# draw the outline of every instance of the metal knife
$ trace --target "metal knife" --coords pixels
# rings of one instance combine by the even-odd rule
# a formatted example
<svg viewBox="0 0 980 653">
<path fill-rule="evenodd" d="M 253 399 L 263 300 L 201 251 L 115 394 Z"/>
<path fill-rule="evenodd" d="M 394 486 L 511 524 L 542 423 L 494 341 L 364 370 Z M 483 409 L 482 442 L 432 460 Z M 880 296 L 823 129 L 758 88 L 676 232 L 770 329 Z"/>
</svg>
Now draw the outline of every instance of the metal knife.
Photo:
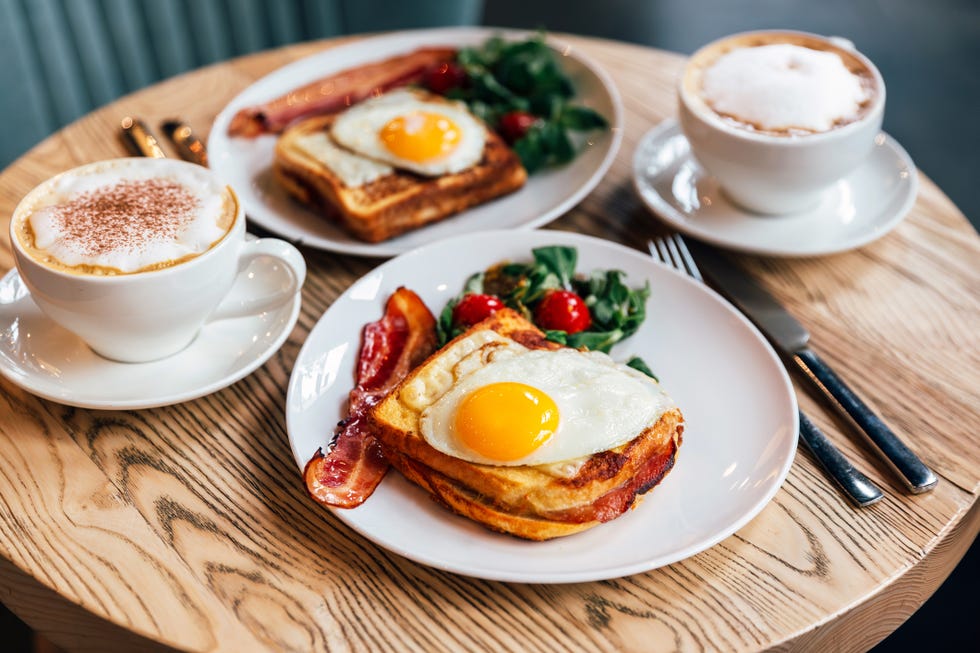
<svg viewBox="0 0 980 653">
<path fill-rule="evenodd" d="M 853 466 L 817 426 L 811 422 L 803 412 L 799 410 L 800 439 L 806 446 L 817 461 L 844 492 L 857 506 L 864 507 L 874 504 L 883 498 L 883 492 L 862 473 Z"/>
<path fill-rule="evenodd" d="M 161 127 L 166 135 L 173 143 L 182 159 L 207 167 L 208 163 L 206 148 L 204 144 L 194 133 L 190 126 L 178 119 L 170 119 L 162 122 Z"/>
<path fill-rule="evenodd" d="M 128 148 L 136 155 L 157 158 L 162 158 L 166 157 L 156 137 L 141 119 L 126 115 L 120 122 L 121 135 Z"/>
<path fill-rule="evenodd" d="M 796 364 L 804 374 L 831 402 L 844 415 L 866 436 L 886 462 L 895 470 L 912 493 L 921 493 L 932 489 L 938 483 L 938 478 L 808 345 L 809 332 L 766 291 L 721 253 L 701 243 L 689 240 L 688 245 L 699 267 L 718 289 L 765 333 L 772 343 Z"/>
</svg>

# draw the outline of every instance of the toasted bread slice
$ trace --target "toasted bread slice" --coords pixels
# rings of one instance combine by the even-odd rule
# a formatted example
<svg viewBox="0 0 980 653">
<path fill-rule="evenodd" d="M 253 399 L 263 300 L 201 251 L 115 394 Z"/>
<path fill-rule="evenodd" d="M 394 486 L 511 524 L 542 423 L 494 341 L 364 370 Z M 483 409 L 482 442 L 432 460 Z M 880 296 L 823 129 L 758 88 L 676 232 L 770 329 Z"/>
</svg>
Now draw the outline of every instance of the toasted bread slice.
<svg viewBox="0 0 980 653">
<path fill-rule="evenodd" d="M 526 466 L 495 466 L 467 462 L 434 449 L 420 434 L 420 412 L 427 399 L 419 396 L 420 379 L 429 379 L 446 360 L 457 360 L 468 353 L 483 334 L 490 345 L 482 347 L 480 356 L 488 356 L 496 339 L 489 336 L 496 334 L 531 349 L 558 349 L 562 346 L 545 339 L 543 334 L 517 313 L 506 308 L 453 340 L 418 367 L 370 413 L 371 426 L 386 456 L 405 476 L 427 490 L 440 503 L 491 528 L 529 539 L 545 539 L 578 531 L 616 517 L 633 505 L 635 498 L 655 486 L 671 469 L 682 438 L 683 419 L 679 410 L 673 407 L 635 438 L 618 447 L 583 458 L 550 465 Z"/>
<path fill-rule="evenodd" d="M 358 186 L 349 186 L 322 160 L 300 145 L 302 137 L 318 133 L 328 133 L 336 115 L 308 118 L 287 129 L 277 141 L 273 167 L 275 178 L 296 199 L 334 221 L 352 235 L 367 242 L 379 242 L 454 214 L 521 188 L 527 179 L 527 174 L 515 152 L 508 147 L 499 136 L 488 130 L 482 158 L 477 165 L 457 173 L 429 178 L 397 170 Z"/>
<path fill-rule="evenodd" d="M 576 523 L 556 521 L 530 516 L 517 515 L 495 507 L 478 494 L 414 460 L 390 450 L 387 455 L 389 462 L 409 480 L 428 492 L 431 498 L 446 508 L 496 531 L 513 535 L 526 539 L 540 541 L 573 534 L 586 530 L 599 524 L 597 520 Z"/>
</svg>

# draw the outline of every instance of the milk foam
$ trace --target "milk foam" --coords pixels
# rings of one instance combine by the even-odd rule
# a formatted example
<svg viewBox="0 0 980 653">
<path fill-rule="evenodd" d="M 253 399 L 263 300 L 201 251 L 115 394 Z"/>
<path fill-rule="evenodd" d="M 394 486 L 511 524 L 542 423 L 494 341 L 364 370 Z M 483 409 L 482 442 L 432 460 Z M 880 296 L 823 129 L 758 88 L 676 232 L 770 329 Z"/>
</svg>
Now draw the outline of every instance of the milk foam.
<svg viewBox="0 0 980 653">
<path fill-rule="evenodd" d="M 815 132 L 828 131 L 840 122 L 857 117 L 863 103 L 869 99 L 869 92 L 863 86 L 859 77 L 847 69 L 838 55 L 791 44 L 774 44 L 736 49 L 725 54 L 704 71 L 701 95 L 716 112 L 765 130 L 801 130 Z"/>
<path fill-rule="evenodd" d="M 90 266 L 132 272 L 187 258 L 205 252 L 227 232 L 228 194 L 224 187 L 212 180 L 205 170 L 198 171 L 176 162 L 157 161 L 147 165 L 93 167 L 81 174 L 64 175 L 57 180 L 28 217 L 35 247 L 67 267 Z"/>
</svg>

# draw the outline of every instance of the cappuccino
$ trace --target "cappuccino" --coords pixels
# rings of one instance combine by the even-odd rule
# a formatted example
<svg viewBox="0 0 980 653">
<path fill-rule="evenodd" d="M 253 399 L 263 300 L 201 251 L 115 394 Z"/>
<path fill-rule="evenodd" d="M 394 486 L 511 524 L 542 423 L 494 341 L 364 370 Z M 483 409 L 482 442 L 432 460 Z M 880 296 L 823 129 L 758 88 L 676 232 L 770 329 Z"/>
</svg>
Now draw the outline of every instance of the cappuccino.
<svg viewBox="0 0 980 653">
<path fill-rule="evenodd" d="M 771 32 L 739 35 L 714 43 L 695 54 L 686 71 L 684 84 L 689 94 L 697 99 L 702 108 L 731 127 L 773 136 L 803 136 L 827 132 L 861 120 L 875 103 L 878 92 L 874 75 L 861 57 L 829 40 L 798 33 Z"/>
<path fill-rule="evenodd" d="M 31 299 L 52 322 L 75 334 L 101 356 L 121 362 L 146 362 L 170 356 L 188 346 L 207 322 L 256 315 L 291 302 L 303 284 L 306 267 L 301 253 L 286 242 L 272 238 L 246 238 L 245 216 L 232 191 L 209 169 L 179 160 L 124 158 L 88 164 L 53 177 L 29 192 L 18 205 L 8 227 L 17 273 L 29 291 Z"/>
<path fill-rule="evenodd" d="M 201 255 L 222 240 L 234 224 L 238 210 L 237 201 L 230 189 L 217 183 L 209 171 L 179 162 L 159 159 L 127 159 L 90 165 L 56 177 L 36 193 L 14 216 L 13 230 L 24 251 L 37 262 L 57 271 L 83 275 L 108 276 L 138 273 L 168 268 Z"/>
</svg>

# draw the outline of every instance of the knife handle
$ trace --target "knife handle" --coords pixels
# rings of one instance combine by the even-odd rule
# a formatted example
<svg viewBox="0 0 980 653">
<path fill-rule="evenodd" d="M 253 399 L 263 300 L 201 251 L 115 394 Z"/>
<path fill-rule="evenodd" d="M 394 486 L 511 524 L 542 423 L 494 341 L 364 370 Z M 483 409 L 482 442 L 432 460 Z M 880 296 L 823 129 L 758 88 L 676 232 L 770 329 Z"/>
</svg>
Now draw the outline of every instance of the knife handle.
<svg viewBox="0 0 980 653">
<path fill-rule="evenodd" d="M 874 504 L 883 499 L 883 493 L 877 486 L 851 464 L 819 428 L 815 425 L 800 410 L 799 417 L 801 439 L 820 465 L 825 471 L 857 506 L 864 507 Z"/>
<path fill-rule="evenodd" d="M 182 159 L 207 167 L 208 163 L 206 148 L 204 144 L 194 133 L 188 124 L 176 119 L 162 121 L 161 126 L 164 132 L 174 145 Z"/>
<path fill-rule="evenodd" d="M 832 401 L 839 411 L 852 420 L 868 438 L 882 456 L 901 477 L 910 491 L 916 494 L 931 490 L 938 483 L 938 478 L 841 379 L 830 368 L 815 352 L 805 347 L 794 352 L 793 359 L 810 380 Z"/>
<path fill-rule="evenodd" d="M 134 154 L 153 158 L 165 158 L 166 156 L 155 136 L 142 120 L 129 116 L 125 116 L 120 123 L 121 134 L 124 141 Z"/>
</svg>

